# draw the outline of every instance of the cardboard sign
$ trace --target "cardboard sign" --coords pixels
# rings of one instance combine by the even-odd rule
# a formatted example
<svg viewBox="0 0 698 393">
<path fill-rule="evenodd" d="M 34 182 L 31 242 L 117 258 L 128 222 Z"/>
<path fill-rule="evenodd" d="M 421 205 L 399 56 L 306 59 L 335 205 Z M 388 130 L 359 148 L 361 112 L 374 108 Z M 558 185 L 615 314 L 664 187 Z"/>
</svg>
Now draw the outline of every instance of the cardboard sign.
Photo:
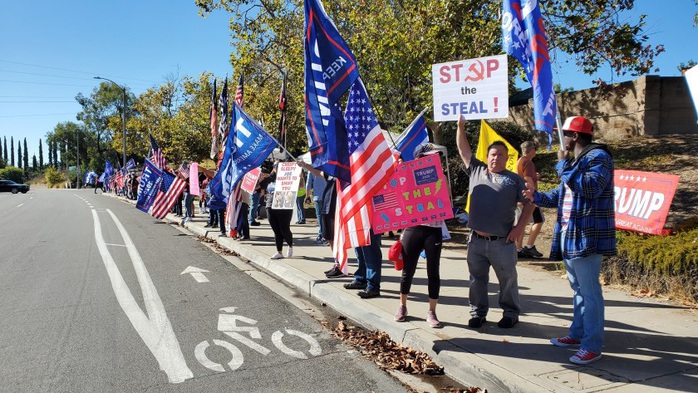
<svg viewBox="0 0 698 393">
<path fill-rule="evenodd" d="M 261 171 L 262 170 L 258 167 L 246 173 L 242 180 L 241 189 L 251 194 L 253 194 L 258 180 L 260 176 Z"/>
<path fill-rule="evenodd" d="M 294 209 L 296 206 L 296 198 L 299 186 L 302 168 L 298 166 L 295 162 L 279 162 L 277 169 L 277 175 L 275 185 L 275 189 L 272 204 L 272 209 Z"/>
<path fill-rule="evenodd" d="M 189 167 L 189 191 L 191 195 L 201 196 L 201 192 L 199 182 L 198 163 L 192 162 Z"/>
<path fill-rule="evenodd" d="M 493 56 L 445 63 L 433 64 L 432 69 L 434 116 L 434 121 L 457 121 L 462 113 L 466 120 L 508 118 L 508 100 L 507 55 Z"/>
<path fill-rule="evenodd" d="M 373 196 L 372 226 L 375 233 L 381 233 L 453 218 L 453 213 L 450 201 L 448 187 L 442 167 L 439 154 L 428 156 L 400 165 L 389 181 L 380 192 Z"/>
<path fill-rule="evenodd" d="M 615 212 L 616 228 L 651 234 L 662 234 L 667 215 L 679 181 L 679 176 L 658 173 L 623 170 L 615 170 L 614 175 Z"/>
</svg>

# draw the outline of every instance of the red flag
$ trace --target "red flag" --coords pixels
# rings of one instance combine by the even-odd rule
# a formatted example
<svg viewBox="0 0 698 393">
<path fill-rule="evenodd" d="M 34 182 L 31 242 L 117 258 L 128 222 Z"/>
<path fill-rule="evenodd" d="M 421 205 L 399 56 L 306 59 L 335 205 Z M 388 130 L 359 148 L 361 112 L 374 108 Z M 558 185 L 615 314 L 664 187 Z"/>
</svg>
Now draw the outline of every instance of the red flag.
<svg viewBox="0 0 698 393">
<path fill-rule="evenodd" d="M 281 115 L 279 125 L 279 137 L 278 141 L 281 146 L 286 146 L 286 86 L 287 78 L 284 72 L 284 76 L 278 104 L 281 111 Z"/>
<path fill-rule="evenodd" d="M 214 78 L 213 87 L 213 91 L 211 101 L 210 123 L 211 133 L 211 146 L 210 155 L 213 160 L 217 156 L 219 151 L 218 140 L 218 122 L 217 118 L 216 97 L 216 81 Z"/>
</svg>

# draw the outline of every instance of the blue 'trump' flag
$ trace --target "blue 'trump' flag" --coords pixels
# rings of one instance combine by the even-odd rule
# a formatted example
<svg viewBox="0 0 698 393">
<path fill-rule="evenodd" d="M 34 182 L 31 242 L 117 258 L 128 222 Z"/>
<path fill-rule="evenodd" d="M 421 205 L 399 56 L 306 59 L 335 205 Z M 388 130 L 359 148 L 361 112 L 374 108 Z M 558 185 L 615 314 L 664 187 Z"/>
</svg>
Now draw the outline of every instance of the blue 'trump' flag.
<svg viewBox="0 0 698 393">
<path fill-rule="evenodd" d="M 342 96 L 347 92 L 359 75 L 355 57 L 328 16 L 319 0 L 305 0 L 305 33 L 304 37 L 305 57 L 305 97 L 306 129 L 312 161 L 314 167 L 345 181 L 350 182 L 349 157 L 342 113 L 337 104 Z"/>
<path fill-rule="evenodd" d="M 261 165 L 277 145 L 276 140 L 266 131 L 246 114 L 235 102 L 231 120 L 231 128 L 225 146 L 225 150 L 220 169 L 211 181 L 211 191 L 219 200 L 225 200 L 231 194 L 236 183 L 249 171 Z"/>
<path fill-rule="evenodd" d="M 426 122 L 423 115 L 427 109 L 423 110 L 403 132 L 395 143 L 396 144 L 395 148 L 398 150 L 403 161 L 409 161 L 413 160 L 415 156 L 415 152 L 418 148 L 421 145 L 429 142 Z"/>
<path fill-rule="evenodd" d="M 127 171 L 135 167 L 136 166 L 135 161 L 132 157 L 126 164 L 125 168 L 126 170 Z"/>
<path fill-rule="evenodd" d="M 503 15 L 502 20 L 503 48 L 507 54 L 514 56 L 523 66 L 533 90 L 534 120 L 536 129 L 548 133 L 549 149 L 552 142 L 553 129 L 557 108 L 546 36 L 538 1 L 524 0 L 522 9 L 522 0 L 503 0 Z"/>
<path fill-rule="evenodd" d="M 112 176 L 114 172 L 114 168 L 111 163 L 107 160 L 105 158 L 105 169 L 104 174 L 107 179 L 111 177 Z"/>
<path fill-rule="evenodd" d="M 147 213 L 149 209 L 152 205 L 156 194 L 160 187 L 162 179 L 162 172 L 150 161 L 146 159 L 144 164 L 144 168 L 142 174 L 138 189 L 138 194 L 136 208 Z"/>
</svg>

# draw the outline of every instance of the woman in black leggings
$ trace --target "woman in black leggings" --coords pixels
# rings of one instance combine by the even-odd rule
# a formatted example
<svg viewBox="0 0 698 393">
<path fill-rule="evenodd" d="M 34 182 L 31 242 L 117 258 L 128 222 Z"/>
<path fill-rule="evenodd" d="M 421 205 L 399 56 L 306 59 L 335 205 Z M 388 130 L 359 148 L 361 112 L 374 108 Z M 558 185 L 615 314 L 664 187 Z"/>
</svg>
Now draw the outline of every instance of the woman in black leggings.
<svg viewBox="0 0 698 393">
<path fill-rule="evenodd" d="M 290 227 L 293 211 L 292 209 L 274 209 L 272 208 L 275 191 L 275 183 L 271 182 L 267 187 L 266 194 L 266 207 L 268 220 L 274 234 L 277 253 L 272 256 L 271 259 L 281 259 L 285 257 L 282 253 L 284 240 L 288 245 L 288 250 L 286 254 L 289 258 L 293 256 L 293 236 Z"/>
<path fill-rule="evenodd" d="M 402 234 L 400 240 L 403 245 L 403 257 L 404 265 L 400 285 L 400 303 L 394 319 L 399 322 L 404 321 L 407 314 L 406 304 L 421 251 L 425 250 L 428 283 L 429 308 L 426 320 L 433 327 L 441 327 L 435 312 L 440 290 L 440 257 L 442 246 L 442 235 L 441 222 L 437 222 L 430 225 L 421 225 L 405 229 Z"/>
</svg>

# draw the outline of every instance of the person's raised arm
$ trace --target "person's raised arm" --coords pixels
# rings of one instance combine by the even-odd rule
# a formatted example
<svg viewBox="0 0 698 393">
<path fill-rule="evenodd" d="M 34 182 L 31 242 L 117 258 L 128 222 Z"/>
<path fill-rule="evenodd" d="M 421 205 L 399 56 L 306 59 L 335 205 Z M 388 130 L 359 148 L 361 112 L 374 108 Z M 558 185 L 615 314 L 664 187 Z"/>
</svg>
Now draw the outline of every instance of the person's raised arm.
<svg viewBox="0 0 698 393">
<path fill-rule="evenodd" d="M 462 159 L 466 168 L 469 168 L 472 156 L 472 151 L 466 135 L 465 128 L 465 118 L 461 115 L 458 120 L 457 131 L 457 144 L 459 152 Z"/>
<path fill-rule="evenodd" d="M 302 160 L 297 160 L 297 165 L 298 165 L 302 168 L 307 170 L 314 175 L 318 177 L 323 177 L 323 172 L 314 168 L 313 167 Z"/>
</svg>

